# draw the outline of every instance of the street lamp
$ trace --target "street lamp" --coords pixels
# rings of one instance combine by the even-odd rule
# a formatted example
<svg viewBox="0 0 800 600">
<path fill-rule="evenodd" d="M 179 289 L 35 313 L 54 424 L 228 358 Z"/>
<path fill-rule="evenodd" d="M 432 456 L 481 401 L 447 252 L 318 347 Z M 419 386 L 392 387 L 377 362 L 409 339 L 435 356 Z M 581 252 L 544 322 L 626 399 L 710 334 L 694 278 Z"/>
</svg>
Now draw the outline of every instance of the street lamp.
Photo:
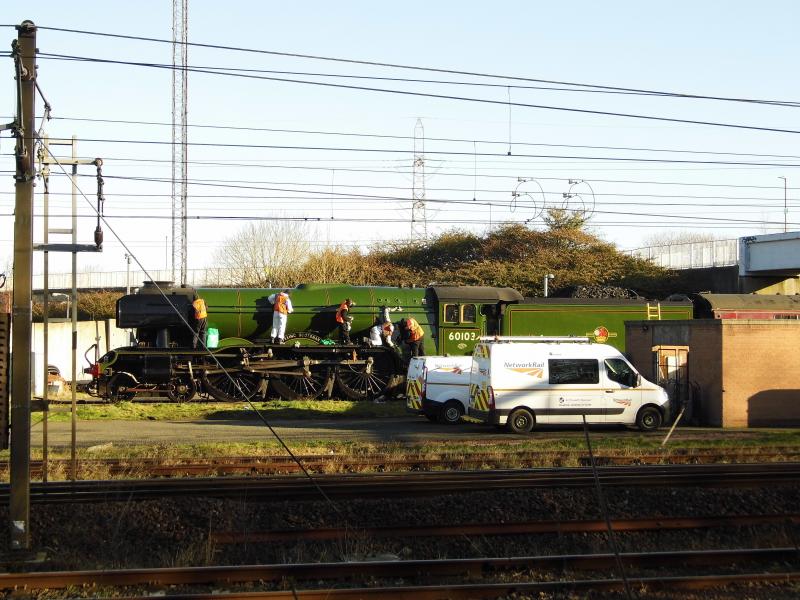
<svg viewBox="0 0 800 600">
<path fill-rule="evenodd" d="M 543 279 L 544 297 L 548 297 L 548 285 L 549 281 L 554 279 L 554 275 L 552 274 L 546 274 Z"/>
<path fill-rule="evenodd" d="M 784 176 L 780 176 L 777 178 L 783 179 L 784 183 L 784 232 L 787 232 L 788 210 L 787 197 L 787 178 Z"/>
<path fill-rule="evenodd" d="M 126 266 L 127 264 L 126 273 L 126 295 L 130 295 L 130 273 L 131 255 L 125 253 L 124 256 L 126 260 Z"/>
</svg>

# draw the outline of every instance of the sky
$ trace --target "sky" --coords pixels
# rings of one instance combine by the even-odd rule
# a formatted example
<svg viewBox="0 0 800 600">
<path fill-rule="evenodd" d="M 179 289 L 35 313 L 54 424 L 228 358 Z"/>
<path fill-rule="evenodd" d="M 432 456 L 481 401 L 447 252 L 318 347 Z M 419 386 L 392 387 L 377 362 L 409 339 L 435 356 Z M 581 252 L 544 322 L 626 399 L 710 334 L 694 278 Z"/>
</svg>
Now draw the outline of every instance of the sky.
<svg viewBox="0 0 800 600">
<path fill-rule="evenodd" d="M 795 31 L 800 5 L 794 2 L 515 2 L 229 2 L 225 4 L 189 1 L 189 43 L 234 47 L 251 51 L 190 46 L 188 61 L 191 71 L 188 86 L 188 241 L 190 270 L 215 266 L 214 250 L 248 223 L 285 223 L 282 234 L 309 240 L 317 248 L 332 245 L 362 248 L 411 237 L 412 188 L 424 186 L 428 235 L 459 228 L 481 233 L 508 222 L 541 229 L 543 209 L 563 207 L 584 213 L 593 232 L 624 250 L 649 245 L 656 235 L 706 234 L 727 238 L 800 229 L 797 189 L 800 185 L 800 107 L 634 93 L 606 88 L 786 102 L 800 102 L 800 85 L 792 67 L 800 45 Z M 171 266 L 171 69 L 122 63 L 171 66 L 172 44 L 51 30 L 67 29 L 171 40 L 172 3 L 143 0 L 138 2 L 14 3 L 6 8 L 0 34 L 9 46 L 16 33 L 12 26 L 28 18 L 38 25 L 38 82 L 54 116 L 42 129 L 51 138 L 77 137 L 78 156 L 104 159 L 106 239 L 103 253 L 79 256 L 79 271 L 124 271 L 126 249 L 148 271 Z M 0 259 L 6 270 L 12 262 L 14 142 L 5 131 L 1 134 Z M 0 83 L 0 111 L 4 123 L 12 119 L 16 104 L 12 61 L 9 57 Z M 69 179 L 51 169 L 51 213 L 70 214 Z M 87 201 L 79 197 L 79 242 L 90 243 L 95 222 Z M 96 193 L 94 168 L 81 166 L 78 187 L 92 201 Z M 288 54 L 410 66 L 414 69 L 298 57 Z M 52 257 L 50 272 L 69 272 L 69 258 Z M 35 214 L 41 214 L 42 184 L 37 185 Z M 657 119 L 701 121 L 738 127 L 671 122 Z M 41 218 L 34 223 L 36 241 L 42 238 Z M 622 113 L 658 119 L 632 118 L 599 113 Z M 784 181 L 786 177 L 788 214 L 784 213 Z M 41 273 L 41 256 L 35 257 L 34 272 Z M 50 227 L 69 226 L 54 216 Z"/>
</svg>

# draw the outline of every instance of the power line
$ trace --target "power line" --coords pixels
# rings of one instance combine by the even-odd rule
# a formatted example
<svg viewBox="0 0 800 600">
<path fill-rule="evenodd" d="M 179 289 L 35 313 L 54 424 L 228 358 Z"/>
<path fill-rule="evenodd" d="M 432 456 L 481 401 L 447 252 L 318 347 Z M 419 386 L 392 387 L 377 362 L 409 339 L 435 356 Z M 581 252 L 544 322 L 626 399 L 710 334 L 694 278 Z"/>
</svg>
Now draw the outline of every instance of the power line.
<svg viewBox="0 0 800 600">
<path fill-rule="evenodd" d="M 637 162 L 667 164 L 687 164 L 774 167 L 800 167 L 800 163 L 768 163 L 737 161 L 671 159 L 661 158 L 609 157 L 566 155 L 531 154 L 515 154 L 515 158 L 540 158 L 562 160 L 577 160 L 615 162 Z M 254 144 L 210 142 L 188 142 L 188 146 L 199 147 L 230 148 L 248 148 L 282 150 L 294 150 L 336 152 L 408 154 L 408 151 L 403 149 L 324 146 L 311 146 L 264 144 Z M 82 138 L 82 142 L 142 145 L 151 145 L 174 146 L 173 142 L 158 140 L 143 140 L 100 138 Z M 488 152 L 450 151 L 426 151 L 426 154 L 432 154 L 442 156 L 467 156 L 506 157 L 506 153 Z"/>
<path fill-rule="evenodd" d="M 278 221 L 316 223 L 337 222 L 360 223 L 398 223 L 407 224 L 408 220 L 399 218 L 339 217 L 279 216 L 259 216 L 249 215 L 245 216 L 227 215 L 188 215 L 186 220 L 201 221 Z M 663 219 L 681 219 L 685 222 L 699 221 L 735 224 L 756 225 L 761 226 L 766 225 L 783 226 L 784 222 L 761 220 L 738 219 L 727 217 L 709 217 L 685 215 L 594 210 L 594 214 L 616 215 L 632 217 L 649 217 Z M 162 220 L 172 218 L 167 215 L 129 215 L 106 215 L 105 219 L 146 220 Z M 429 221 L 444 224 L 478 225 L 486 226 L 485 220 L 463 219 L 429 219 Z M 495 226 L 524 224 L 525 220 L 506 220 L 496 221 Z M 72 217 L 72 214 L 51 214 L 50 217 L 61 218 Z M 74 215 L 78 218 L 96 218 L 95 215 L 87 214 L 85 215 Z M 800 225 L 800 222 L 788 222 L 791 226 Z M 10 217 L 13 213 L 5 213 L 0 215 Z M 37 214 L 33 217 L 42 217 Z M 632 226 L 628 221 L 627 226 Z"/>
<path fill-rule="evenodd" d="M 646 152 L 660 152 L 682 154 L 692 154 L 734 156 L 752 156 L 766 158 L 785 158 L 800 159 L 800 155 L 790 155 L 732 152 L 658 148 L 564 144 L 540 143 L 534 142 L 514 141 L 511 145 L 516 147 L 523 146 L 607 150 L 637 151 Z M 392 139 L 406 141 L 413 140 L 413 136 L 409 136 L 353 132 L 342 132 L 318 130 L 307 130 L 204 124 L 188 124 L 189 128 L 220 130 L 279 133 L 366 138 L 385 139 Z M 172 126 L 167 122 L 70 117 L 52 117 L 53 120 L 139 125 Z M 443 138 L 426 136 L 426 140 L 431 141 L 453 142 L 475 144 L 507 145 L 508 141 L 477 139 L 473 140 L 462 138 Z"/>
<path fill-rule="evenodd" d="M 604 111 L 560 106 L 546 105 L 461 96 L 362 86 L 259 75 L 254 75 L 232 72 L 213 71 L 189 67 L 187 71 L 191 72 L 247 79 L 273 81 L 351 90 L 393 94 L 408 96 L 433 98 L 447 100 L 556 111 L 597 116 L 605 116 L 691 125 L 698 125 L 777 133 L 799 134 L 800 130 L 787 129 L 690 119 L 684 119 L 608 111 Z M 172 66 L 162 64 L 83 57 L 64 55 L 40 54 L 40 58 L 61 58 L 94 63 L 125 65 L 172 70 Z"/>
<path fill-rule="evenodd" d="M 777 104 L 794 106 L 798 103 L 788 101 L 725 97 L 661 91 L 626 87 L 542 79 L 527 77 L 513 76 L 430 67 L 407 65 L 374 61 L 275 51 L 196 42 L 188 42 L 189 46 L 201 48 L 241 52 L 332 62 L 389 68 L 431 72 L 487 78 L 571 86 L 575 87 L 640 93 L 671 97 L 752 103 Z M 141 36 L 136 36 L 94 31 L 39 26 L 38 29 L 68 33 L 169 44 L 171 40 Z"/>
</svg>

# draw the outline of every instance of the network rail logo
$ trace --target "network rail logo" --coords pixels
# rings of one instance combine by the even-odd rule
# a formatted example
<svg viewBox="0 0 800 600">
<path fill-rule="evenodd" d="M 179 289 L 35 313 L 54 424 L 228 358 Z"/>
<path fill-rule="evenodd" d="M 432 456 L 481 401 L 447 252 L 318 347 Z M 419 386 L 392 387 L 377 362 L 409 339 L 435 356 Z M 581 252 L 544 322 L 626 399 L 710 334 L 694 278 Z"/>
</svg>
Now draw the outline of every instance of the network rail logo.
<svg viewBox="0 0 800 600">
<path fill-rule="evenodd" d="M 544 362 L 539 362 L 519 363 L 513 362 L 504 362 L 504 368 L 514 372 L 529 376 L 529 377 L 541 379 L 544 374 Z"/>
</svg>

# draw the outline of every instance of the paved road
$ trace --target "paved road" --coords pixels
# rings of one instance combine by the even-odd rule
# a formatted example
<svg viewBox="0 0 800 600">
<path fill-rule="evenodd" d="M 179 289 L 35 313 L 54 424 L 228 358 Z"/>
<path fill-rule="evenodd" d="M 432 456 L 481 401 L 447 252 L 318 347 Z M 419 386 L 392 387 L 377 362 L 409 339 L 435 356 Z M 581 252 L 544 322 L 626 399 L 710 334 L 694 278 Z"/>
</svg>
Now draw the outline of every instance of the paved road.
<svg viewBox="0 0 800 600">
<path fill-rule="evenodd" d="M 500 440 L 518 438 L 490 427 L 467 423 L 451 426 L 433 424 L 422 418 L 410 417 L 373 419 L 277 420 L 271 423 L 280 436 L 288 441 L 346 440 L 364 442 L 397 442 L 401 443 L 443 441 Z M 97 421 L 79 421 L 77 427 L 77 444 L 82 447 L 111 443 L 116 445 L 153 444 L 182 444 L 212 442 L 253 442 L 273 439 L 272 434 L 260 421 L 252 420 L 148 421 Z M 680 428 L 673 437 L 675 441 L 711 436 L 736 437 L 750 437 L 758 434 L 757 430 L 712 430 L 693 428 Z M 71 437 L 71 423 L 57 422 L 48 425 L 48 445 L 52 447 L 69 446 Z M 529 435 L 539 439 L 568 438 L 583 437 L 581 428 L 542 428 Z M 613 427 L 592 429 L 592 437 L 637 437 L 642 435 L 639 431 Z M 34 447 L 42 445 L 42 426 L 39 422 L 32 429 L 31 443 Z M 666 429 L 649 435 L 661 439 L 666 433 Z"/>
</svg>

